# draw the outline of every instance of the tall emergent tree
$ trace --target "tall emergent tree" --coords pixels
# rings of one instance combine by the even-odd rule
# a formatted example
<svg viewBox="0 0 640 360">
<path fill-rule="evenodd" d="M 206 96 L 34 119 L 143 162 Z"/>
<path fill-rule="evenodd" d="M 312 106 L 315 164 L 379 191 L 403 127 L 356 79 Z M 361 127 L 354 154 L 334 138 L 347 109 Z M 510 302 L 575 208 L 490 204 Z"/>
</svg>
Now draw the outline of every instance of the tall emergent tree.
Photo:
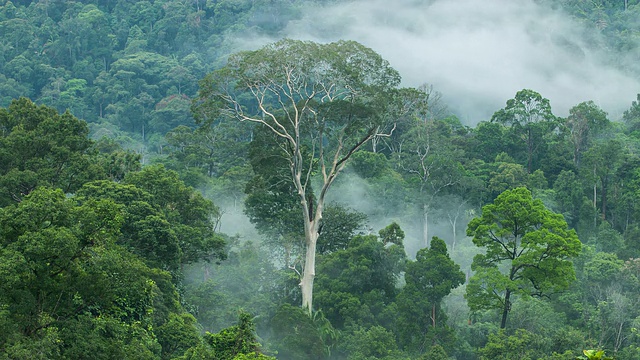
<svg viewBox="0 0 640 360">
<path fill-rule="evenodd" d="M 542 296 L 551 292 L 566 289 L 571 281 L 575 280 L 575 271 L 570 258 L 577 256 L 581 250 L 581 244 L 574 230 L 569 228 L 562 215 L 548 210 L 539 199 L 533 199 L 531 193 L 528 189 L 521 187 L 506 191 L 499 195 L 493 203 L 483 207 L 481 216 L 473 219 L 468 225 L 467 236 L 473 236 L 473 243 L 486 249 L 486 253 L 475 256 L 471 267 L 475 272 L 467 287 L 466 298 L 472 311 L 491 309 L 502 309 L 501 328 L 505 328 L 508 314 L 511 308 L 511 295 L 534 296 Z"/>
<path fill-rule="evenodd" d="M 198 122 L 205 125 L 220 117 L 226 117 L 258 124 L 256 131 L 269 131 L 289 165 L 290 177 L 299 198 L 304 221 L 305 247 L 305 261 L 301 282 L 302 306 L 312 311 L 312 294 L 315 269 L 316 243 L 326 195 L 330 187 L 353 153 L 373 137 L 387 119 L 400 79 L 398 72 L 390 67 L 389 63 L 372 50 L 356 42 L 342 41 L 327 44 L 290 40 L 283 40 L 254 51 L 240 52 L 230 56 L 226 66 L 206 76 L 200 84 L 199 95 L 193 106 Z M 321 174 L 320 188 L 315 199 L 310 190 L 313 174 Z"/>
</svg>

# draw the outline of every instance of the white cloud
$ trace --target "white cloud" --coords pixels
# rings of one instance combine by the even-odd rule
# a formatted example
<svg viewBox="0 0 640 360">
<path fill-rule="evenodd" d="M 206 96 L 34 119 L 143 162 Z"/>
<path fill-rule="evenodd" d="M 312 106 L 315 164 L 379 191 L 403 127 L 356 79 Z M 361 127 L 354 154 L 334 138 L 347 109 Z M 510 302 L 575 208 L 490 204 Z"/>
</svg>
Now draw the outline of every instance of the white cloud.
<svg viewBox="0 0 640 360">
<path fill-rule="evenodd" d="M 310 9 L 302 20 L 290 23 L 287 29 L 288 37 L 326 42 L 341 39 L 356 40 L 372 48 L 383 56 L 401 73 L 405 86 L 414 86 L 429 82 L 444 95 L 444 99 L 469 125 L 488 119 L 494 111 L 500 108 L 521 89 L 530 88 L 549 98 L 556 114 L 566 116 L 569 108 L 583 101 L 593 100 L 610 113 L 612 119 L 616 119 L 630 104 L 640 90 L 639 81 L 606 64 L 604 60 L 607 56 L 593 44 L 594 36 L 585 36 L 590 31 L 570 19 L 566 14 L 546 8 L 529 0 L 438 0 L 432 1 L 390 0 L 369 0 L 344 3 Z M 253 46 L 268 40 L 252 38 Z"/>
</svg>

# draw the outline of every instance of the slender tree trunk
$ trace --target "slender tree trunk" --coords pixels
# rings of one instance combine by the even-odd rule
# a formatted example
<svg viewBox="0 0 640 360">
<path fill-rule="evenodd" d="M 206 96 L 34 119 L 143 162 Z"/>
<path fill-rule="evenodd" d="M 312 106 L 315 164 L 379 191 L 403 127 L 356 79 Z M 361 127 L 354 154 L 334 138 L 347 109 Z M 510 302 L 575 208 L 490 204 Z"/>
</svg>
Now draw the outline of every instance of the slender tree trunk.
<svg viewBox="0 0 640 360">
<path fill-rule="evenodd" d="M 423 242 L 428 249 L 429 246 L 429 242 L 430 244 L 429 238 L 428 223 L 429 207 L 426 203 L 423 206 Z"/>
<path fill-rule="evenodd" d="M 456 242 L 457 241 L 456 236 L 456 221 L 454 221 L 453 228 L 453 237 L 451 253 L 455 252 Z"/>
<path fill-rule="evenodd" d="M 510 310 L 511 305 L 510 300 L 511 291 L 508 288 L 506 291 L 502 317 L 501 324 L 500 328 L 503 329 L 506 327 L 506 324 L 508 313 Z"/>
<path fill-rule="evenodd" d="M 432 320 L 432 326 L 435 330 L 436 326 L 436 307 L 435 303 L 433 304 L 432 305 L 432 316 L 431 314 Z"/>
<path fill-rule="evenodd" d="M 616 354 L 622 345 L 622 343 L 624 340 L 623 335 L 622 337 L 623 331 L 624 321 L 621 321 L 616 332 L 616 338 L 614 346 L 614 354 Z"/>
</svg>

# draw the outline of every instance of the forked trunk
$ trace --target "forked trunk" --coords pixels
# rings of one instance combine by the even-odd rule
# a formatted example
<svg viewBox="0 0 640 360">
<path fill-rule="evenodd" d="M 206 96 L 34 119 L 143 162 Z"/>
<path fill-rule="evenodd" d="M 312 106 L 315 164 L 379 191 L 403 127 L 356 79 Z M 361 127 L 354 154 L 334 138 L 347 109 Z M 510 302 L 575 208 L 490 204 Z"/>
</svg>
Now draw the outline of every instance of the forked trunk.
<svg viewBox="0 0 640 360">
<path fill-rule="evenodd" d="M 306 247 L 305 260 L 302 277 L 300 281 L 300 285 L 302 297 L 302 306 L 311 316 L 313 309 L 313 287 L 315 275 L 315 261 L 317 240 L 319 236 L 319 226 L 322 218 L 324 198 L 324 191 L 322 191 L 315 206 L 312 201 L 308 201 L 303 197 L 301 203 L 303 207 L 305 222 L 305 241 Z"/>
</svg>

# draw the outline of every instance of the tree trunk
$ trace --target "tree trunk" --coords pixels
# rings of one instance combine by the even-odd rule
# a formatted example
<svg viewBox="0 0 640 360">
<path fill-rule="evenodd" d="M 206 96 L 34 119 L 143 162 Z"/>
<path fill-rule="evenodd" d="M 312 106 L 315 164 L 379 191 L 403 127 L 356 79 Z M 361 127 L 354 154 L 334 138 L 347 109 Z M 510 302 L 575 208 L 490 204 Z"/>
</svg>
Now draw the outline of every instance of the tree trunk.
<svg viewBox="0 0 640 360">
<path fill-rule="evenodd" d="M 299 193 L 301 196 L 301 202 L 305 224 L 304 228 L 306 249 L 305 260 L 302 277 L 300 283 L 302 298 L 302 307 L 306 309 L 310 317 L 313 310 L 313 287 L 315 275 L 315 261 L 317 240 L 319 236 L 319 225 L 322 218 L 324 198 L 327 190 L 330 184 L 325 183 L 315 206 L 312 201 L 307 201 L 305 189 L 300 187 Z"/>
<path fill-rule="evenodd" d="M 457 241 L 456 236 L 456 232 L 455 225 L 454 223 L 453 229 L 453 233 L 452 250 L 451 248 L 452 253 L 455 252 L 456 242 Z"/>
<path fill-rule="evenodd" d="M 310 316 L 313 309 L 312 305 L 313 295 L 313 286 L 315 275 L 315 264 L 316 246 L 318 235 L 317 231 L 314 232 L 312 228 L 311 231 L 305 231 L 306 245 L 306 253 L 303 274 L 300 284 L 302 296 L 302 307 L 306 309 Z"/>
<path fill-rule="evenodd" d="M 451 216 L 449 216 L 449 220 L 450 224 L 452 227 L 452 245 L 451 252 L 453 252 L 455 251 L 456 241 L 457 239 L 456 238 L 457 234 L 456 229 L 458 214 L 458 213 L 454 216 L 456 217 L 451 218 Z"/>
<path fill-rule="evenodd" d="M 431 314 L 432 320 L 432 326 L 435 330 L 436 326 L 436 307 L 435 303 L 433 304 L 432 305 L 432 316 Z"/>
<path fill-rule="evenodd" d="M 511 305 L 510 300 L 510 296 L 511 292 L 508 288 L 506 291 L 503 312 L 502 317 L 501 324 L 500 328 L 503 329 L 506 327 L 506 324 L 508 313 L 510 310 Z"/>
<path fill-rule="evenodd" d="M 428 223 L 429 207 L 426 203 L 423 206 L 423 242 L 428 249 L 429 246 L 429 242 L 430 244 L 429 238 Z"/>
</svg>

